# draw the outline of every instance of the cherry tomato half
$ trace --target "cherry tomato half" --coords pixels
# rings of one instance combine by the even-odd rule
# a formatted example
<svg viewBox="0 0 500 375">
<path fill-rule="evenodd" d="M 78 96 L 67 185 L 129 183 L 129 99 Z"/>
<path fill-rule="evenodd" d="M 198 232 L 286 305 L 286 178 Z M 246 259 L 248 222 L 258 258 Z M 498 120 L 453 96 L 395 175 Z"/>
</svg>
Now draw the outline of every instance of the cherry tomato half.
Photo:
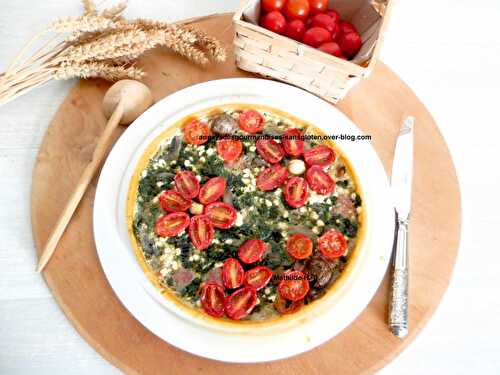
<svg viewBox="0 0 500 375">
<path fill-rule="evenodd" d="M 226 288 L 231 289 L 237 288 L 242 285 L 244 278 L 244 271 L 242 266 L 238 260 L 234 258 L 229 258 L 224 261 L 222 268 L 222 278 L 223 284 Z"/>
<path fill-rule="evenodd" d="M 344 21 L 340 22 L 339 23 L 340 28 L 341 30 L 341 34 L 347 34 L 352 32 L 356 32 L 357 34 L 357 30 L 350 22 Z"/>
<path fill-rule="evenodd" d="M 214 232 L 213 224 L 207 215 L 196 215 L 191 218 L 189 225 L 189 236 L 193 245 L 196 249 L 203 250 L 209 247 L 213 238 Z"/>
<path fill-rule="evenodd" d="M 158 219 L 155 225 L 155 233 L 162 237 L 171 237 L 175 236 L 186 229 L 189 225 L 190 222 L 188 214 L 183 212 L 176 212 L 165 215 Z"/>
<path fill-rule="evenodd" d="M 305 31 L 303 38 L 304 43 L 313 47 L 317 47 L 322 44 L 332 41 L 331 33 L 327 30 L 321 27 L 312 27 Z"/>
<path fill-rule="evenodd" d="M 278 290 L 280 295 L 284 298 L 291 301 L 299 301 L 305 297 L 309 290 L 309 283 L 306 276 L 303 272 L 297 271 L 288 271 L 282 274 L 283 278 L 280 282 L 278 286 Z"/>
<path fill-rule="evenodd" d="M 310 10 L 311 14 L 315 15 L 313 14 L 323 13 L 327 10 L 328 4 L 328 0 L 309 0 Z"/>
<path fill-rule="evenodd" d="M 318 245 L 319 249 L 324 256 L 330 259 L 337 258 L 346 254 L 347 248 L 347 241 L 342 233 L 334 229 L 330 229 L 330 230 L 323 234 L 318 240 Z"/>
<path fill-rule="evenodd" d="M 256 180 L 256 184 L 259 189 L 263 191 L 269 191 L 275 189 L 283 184 L 286 180 L 288 176 L 288 172 L 286 168 L 279 164 L 274 164 L 269 168 L 267 168 L 260 172 Z"/>
<path fill-rule="evenodd" d="M 239 121 L 239 127 L 244 131 L 251 134 L 257 133 L 261 131 L 264 127 L 264 119 L 262 115 L 258 112 L 254 110 L 245 110 L 240 114 Z"/>
<path fill-rule="evenodd" d="M 304 153 L 304 141 L 300 138 L 302 134 L 300 130 L 296 128 L 291 128 L 286 130 L 283 136 L 282 145 L 286 153 L 291 156 L 298 156 Z"/>
<path fill-rule="evenodd" d="M 299 260 L 308 258 L 312 254 L 313 248 L 313 243 L 311 239 L 305 235 L 301 233 L 296 233 L 288 238 L 287 243 L 287 252 L 294 258 Z"/>
<path fill-rule="evenodd" d="M 266 14 L 261 17 L 261 23 L 260 21 L 261 26 L 275 33 L 280 34 L 284 34 L 286 27 L 286 19 L 280 11 L 273 11 Z"/>
<path fill-rule="evenodd" d="M 283 7 L 286 1 L 287 0 L 261 0 L 261 7 L 267 12 L 271 12 L 276 10 L 280 11 Z"/>
<path fill-rule="evenodd" d="M 216 201 L 221 197 L 222 197 L 226 188 L 226 182 L 224 178 L 219 176 L 220 177 L 214 177 L 205 182 L 205 183 L 201 188 L 199 192 L 198 198 L 199 202 L 203 204 L 207 204 Z"/>
<path fill-rule="evenodd" d="M 177 212 L 186 211 L 191 205 L 191 199 L 187 199 L 181 195 L 178 191 L 172 190 L 166 190 L 161 193 L 159 197 L 159 201 L 161 206 L 165 211 L 170 212 Z"/>
<path fill-rule="evenodd" d="M 325 29 L 331 33 L 333 33 L 335 30 L 337 23 L 329 16 L 325 14 L 316 14 L 312 19 L 311 23 L 313 27 L 320 27 Z"/>
<path fill-rule="evenodd" d="M 296 208 L 303 206 L 306 203 L 308 195 L 307 187 L 307 183 L 305 179 L 301 177 L 292 177 L 286 182 L 284 190 L 284 196 L 286 201 L 291 207 Z"/>
<path fill-rule="evenodd" d="M 286 16 L 288 20 L 296 20 L 294 19 L 306 20 L 309 15 L 310 11 L 309 0 L 288 0 L 285 5 L 284 10 Z"/>
<path fill-rule="evenodd" d="M 335 182 L 332 177 L 323 170 L 321 166 L 317 165 L 314 165 L 308 169 L 306 173 L 306 178 L 310 188 L 317 193 L 321 195 L 326 195 L 331 193 L 335 188 Z"/>
<path fill-rule="evenodd" d="M 226 298 L 225 305 L 225 311 L 228 317 L 232 319 L 237 320 L 241 319 L 249 315 L 255 306 L 257 302 L 257 297 L 255 289 L 251 287 L 244 287 L 239 289 Z"/>
<path fill-rule="evenodd" d="M 203 308 L 206 313 L 212 316 L 217 317 L 222 317 L 224 314 L 224 306 L 225 298 L 224 289 L 219 285 L 212 283 L 203 285 L 200 301 Z"/>
<path fill-rule="evenodd" d="M 257 239 L 251 239 L 246 241 L 242 244 L 238 250 L 238 256 L 241 261 L 246 264 L 251 264 L 260 261 L 267 247 L 266 243 L 264 241 Z"/>
<path fill-rule="evenodd" d="M 350 58 L 354 57 L 361 47 L 362 41 L 360 35 L 356 32 L 349 32 L 341 35 L 339 39 L 338 43 L 343 53 L 346 57 Z"/>
<path fill-rule="evenodd" d="M 331 165 L 335 160 L 336 156 L 334 151 L 330 147 L 323 145 L 317 145 L 308 150 L 304 152 L 304 160 L 309 166 L 314 165 L 318 165 L 324 167 Z"/>
<path fill-rule="evenodd" d="M 241 140 L 225 139 L 221 139 L 216 142 L 216 145 L 219 156 L 225 161 L 232 162 L 239 158 L 242 153 L 243 147 Z"/>
<path fill-rule="evenodd" d="M 300 309 L 303 306 L 304 302 L 303 300 L 295 301 L 289 301 L 283 298 L 278 294 L 276 297 L 274 304 L 275 309 L 281 314 L 285 315 L 286 314 L 290 314 L 294 313 Z"/>
<path fill-rule="evenodd" d="M 209 217 L 214 227 L 222 229 L 227 229 L 233 226 L 236 220 L 237 216 L 237 212 L 233 207 L 228 204 L 221 202 L 214 202 L 206 205 L 203 213 Z"/>
<path fill-rule="evenodd" d="M 337 23 L 340 23 L 341 19 L 340 14 L 336 11 L 332 9 L 331 10 L 327 10 L 326 13 L 329 16 Z"/>
<path fill-rule="evenodd" d="M 190 171 L 178 171 L 174 179 L 175 185 L 178 192 L 184 197 L 188 199 L 194 198 L 198 195 L 200 187 L 199 181 L 194 174 Z"/>
<path fill-rule="evenodd" d="M 303 21 L 296 19 L 298 20 L 293 20 L 287 23 L 285 33 L 286 36 L 290 38 L 298 41 L 302 41 L 302 39 L 303 35 L 306 30 L 306 27 Z"/>
<path fill-rule="evenodd" d="M 256 141 L 256 147 L 258 152 L 261 157 L 269 163 L 274 164 L 280 162 L 283 158 L 285 154 L 283 147 L 279 143 L 272 139 L 260 139 Z"/>
<path fill-rule="evenodd" d="M 324 52 L 334 56 L 338 57 L 342 56 L 342 51 L 339 45 L 335 42 L 327 42 L 329 43 L 325 43 L 318 47 L 318 49 Z"/>
<path fill-rule="evenodd" d="M 185 125 L 183 129 L 184 133 L 184 141 L 189 144 L 200 145 L 208 141 L 208 137 L 210 133 L 209 127 L 207 123 L 196 120 L 192 120 Z"/>
<path fill-rule="evenodd" d="M 251 286 L 256 290 L 260 290 L 268 284 L 272 277 L 273 273 L 271 269 L 267 267 L 263 266 L 258 266 L 246 271 L 244 278 L 244 282 L 246 286 Z"/>
</svg>

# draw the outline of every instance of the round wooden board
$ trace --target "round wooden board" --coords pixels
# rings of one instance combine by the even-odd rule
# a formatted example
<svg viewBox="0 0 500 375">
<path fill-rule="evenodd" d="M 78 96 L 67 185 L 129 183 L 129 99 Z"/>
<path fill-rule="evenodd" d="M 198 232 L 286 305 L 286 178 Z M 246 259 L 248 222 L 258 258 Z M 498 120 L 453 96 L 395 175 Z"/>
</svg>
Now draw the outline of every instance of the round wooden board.
<svg viewBox="0 0 500 375">
<path fill-rule="evenodd" d="M 408 114 L 416 116 L 415 143 L 415 171 L 410 250 L 410 334 L 404 341 L 391 336 L 386 324 L 388 291 L 387 277 L 369 305 L 357 319 L 338 336 L 312 351 L 289 359 L 264 364 L 240 365 L 212 361 L 186 353 L 167 344 L 144 328 L 121 304 L 108 284 L 97 257 L 92 232 L 92 213 L 96 179 L 86 193 L 44 274 L 45 279 L 58 303 L 79 332 L 96 350 L 117 367 L 130 374 L 189 373 L 217 374 L 227 371 L 243 374 L 255 374 L 270 371 L 277 374 L 366 374 L 375 372 L 397 355 L 418 334 L 437 307 L 449 282 L 459 246 L 461 213 L 459 189 L 454 167 L 446 145 L 430 114 L 408 87 L 380 62 L 371 77 L 359 83 L 337 107 L 366 133 L 372 135 L 372 142 L 386 170 L 390 171 L 396 137 L 403 117 Z M 59 109 L 48 129 L 39 153 L 33 173 L 32 200 L 32 222 L 36 248 L 40 252 L 69 194 L 90 157 L 97 139 L 105 123 L 101 108 L 101 100 L 110 83 L 96 80 L 80 81 L 71 91 Z M 193 65 L 163 49 L 157 49 L 145 56 L 140 63 L 148 73 L 145 83 L 151 88 L 156 100 L 192 84 L 220 78 L 251 76 L 235 68 L 232 55 L 225 64 L 203 69 Z M 209 16 L 192 22 L 225 42 L 231 51 L 232 36 L 231 15 Z"/>
</svg>

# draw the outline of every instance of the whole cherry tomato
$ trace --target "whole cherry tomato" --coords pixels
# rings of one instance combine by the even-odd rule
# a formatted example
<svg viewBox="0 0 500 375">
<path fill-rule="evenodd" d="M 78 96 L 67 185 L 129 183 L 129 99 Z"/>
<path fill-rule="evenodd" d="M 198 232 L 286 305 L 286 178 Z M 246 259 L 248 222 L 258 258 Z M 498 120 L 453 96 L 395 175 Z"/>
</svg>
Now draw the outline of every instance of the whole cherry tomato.
<svg viewBox="0 0 500 375">
<path fill-rule="evenodd" d="M 320 50 L 331 55 L 338 57 L 342 56 L 342 51 L 339 45 L 335 42 L 329 42 L 321 45 L 317 48 Z"/>
<path fill-rule="evenodd" d="M 278 34 L 284 34 L 286 27 L 286 20 L 282 13 L 278 11 L 273 11 L 266 14 L 261 18 L 261 25 L 265 28 L 269 30 Z"/>
<path fill-rule="evenodd" d="M 288 0 L 285 5 L 284 10 L 286 17 L 290 20 L 300 19 L 301 20 L 306 20 L 309 15 L 310 11 L 310 6 L 308 0 Z"/>
<path fill-rule="evenodd" d="M 303 21 L 298 19 L 291 21 L 287 23 L 285 34 L 287 36 L 292 39 L 299 41 L 301 41 L 304 33 L 306 29 L 306 27 Z"/>
<path fill-rule="evenodd" d="M 350 58 L 354 57 L 361 47 L 362 41 L 360 35 L 356 32 L 351 32 L 346 34 L 342 34 L 339 39 L 338 43 L 343 53 L 346 57 Z"/>
<path fill-rule="evenodd" d="M 327 10 L 328 4 L 328 0 L 309 0 L 310 10 L 311 14 L 316 14 L 323 13 Z"/>
<path fill-rule="evenodd" d="M 277 11 L 281 11 L 286 1 L 287 0 L 261 0 L 261 7 L 267 12 Z"/>
<path fill-rule="evenodd" d="M 352 32 L 356 32 L 357 34 L 357 30 L 350 22 L 344 21 L 343 21 L 339 23 L 339 25 L 341 30 L 341 34 L 346 34 Z"/>
<path fill-rule="evenodd" d="M 336 23 L 332 18 L 325 14 L 316 14 L 312 19 L 312 26 L 319 27 L 323 28 L 327 30 L 331 33 L 335 32 L 336 26 L 337 28 Z"/>
<path fill-rule="evenodd" d="M 325 13 L 332 18 L 336 23 L 339 23 L 341 19 L 340 14 L 336 11 L 332 9 L 329 10 Z"/>
<path fill-rule="evenodd" d="M 303 38 L 304 43 L 313 47 L 317 47 L 332 40 L 331 34 L 326 29 L 319 27 L 312 27 L 305 32 Z"/>
</svg>

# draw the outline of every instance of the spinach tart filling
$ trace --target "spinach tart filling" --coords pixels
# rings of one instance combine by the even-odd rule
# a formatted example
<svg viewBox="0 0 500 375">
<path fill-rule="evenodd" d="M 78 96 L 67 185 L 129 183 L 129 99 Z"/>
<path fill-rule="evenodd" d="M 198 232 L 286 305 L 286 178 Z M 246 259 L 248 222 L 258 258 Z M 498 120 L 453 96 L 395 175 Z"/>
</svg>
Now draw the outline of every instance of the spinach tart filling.
<svg viewBox="0 0 500 375">
<path fill-rule="evenodd" d="M 173 133 L 161 140 L 151 155 L 136 171 L 137 182 L 129 192 L 129 230 L 141 263 L 152 280 L 166 294 L 173 295 L 184 304 L 220 319 L 261 321 L 293 313 L 324 295 L 338 280 L 356 247 L 362 222 L 362 200 L 352 171 L 347 161 L 333 145 L 304 135 L 317 134 L 312 127 L 270 108 L 245 105 L 227 105 L 184 119 Z"/>
</svg>

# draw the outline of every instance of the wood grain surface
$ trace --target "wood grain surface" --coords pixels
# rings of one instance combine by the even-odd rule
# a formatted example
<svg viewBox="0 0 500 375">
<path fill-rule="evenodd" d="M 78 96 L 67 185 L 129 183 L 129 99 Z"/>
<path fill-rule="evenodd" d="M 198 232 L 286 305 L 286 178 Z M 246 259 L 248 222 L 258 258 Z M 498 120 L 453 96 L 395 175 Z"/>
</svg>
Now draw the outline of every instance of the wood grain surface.
<svg viewBox="0 0 500 375">
<path fill-rule="evenodd" d="M 396 135 L 403 117 L 407 114 L 416 116 L 415 147 L 414 207 L 410 233 L 410 335 L 402 341 L 392 336 L 386 325 L 388 284 L 386 279 L 369 305 L 357 319 L 338 336 L 314 350 L 299 356 L 271 363 L 248 365 L 227 364 L 200 358 L 179 350 L 162 341 L 147 330 L 122 306 L 110 287 L 99 264 L 92 234 L 92 213 L 96 178 L 86 193 L 44 274 L 45 279 L 58 303 L 79 332 L 95 349 L 116 366 L 130 374 L 189 373 L 217 374 L 225 371 L 243 374 L 254 374 L 270 371 L 274 374 L 363 374 L 375 372 L 402 351 L 423 327 L 437 307 L 449 282 L 457 254 L 461 220 L 460 197 L 455 169 L 444 141 L 429 113 L 407 86 L 380 62 L 371 77 L 354 88 L 338 107 L 364 131 L 372 136 L 372 142 L 386 170 L 390 171 Z M 37 251 L 41 250 L 66 200 L 91 156 L 97 139 L 106 122 L 101 110 L 101 100 L 110 83 L 96 80 L 80 81 L 64 101 L 47 130 L 33 173 L 32 200 L 32 224 Z M 162 48 L 145 55 L 140 63 L 148 73 L 145 83 L 150 87 L 156 100 L 180 89 L 196 83 L 220 78 L 250 76 L 234 67 L 231 54 L 226 64 L 207 68 L 196 67 Z M 225 41 L 231 51 L 232 29 L 229 14 L 201 19 L 196 25 Z M 114 137 L 118 137 L 123 130 L 119 128 Z"/>
</svg>

